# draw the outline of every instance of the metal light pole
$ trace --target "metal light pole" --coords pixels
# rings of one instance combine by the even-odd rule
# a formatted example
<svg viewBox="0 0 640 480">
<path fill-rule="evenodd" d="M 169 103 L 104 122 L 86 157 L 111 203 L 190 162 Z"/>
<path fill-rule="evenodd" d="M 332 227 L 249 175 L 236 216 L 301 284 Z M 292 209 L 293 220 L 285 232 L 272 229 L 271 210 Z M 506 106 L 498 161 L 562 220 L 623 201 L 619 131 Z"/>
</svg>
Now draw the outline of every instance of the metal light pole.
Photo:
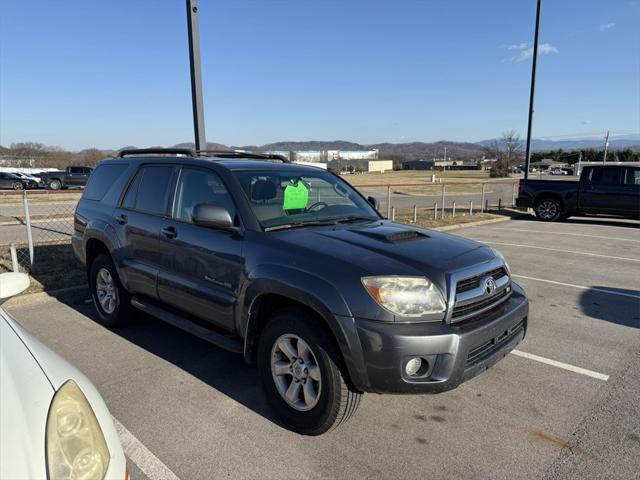
<svg viewBox="0 0 640 480">
<path fill-rule="evenodd" d="M 206 150 L 206 144 L 202 90 L 200 51 L 199 30 L 198 11 L 197 0 L 186 0 L 189 48 L 190 70 L 191 81 L 192 103 L 194 128 L 195 150 Z"/>
<path fill-rule="evenodd" d="M 533 114 L 536 71 L 538 47 L 539 29 L 541 6 L 541 0 L 537 0 L 537 6 L 534 38 L 531 79 L 530 96 L 527 134 L 525 160 L 525 169 L 524 178 L 527 179 L 529 174 L 530 162 L 530 152 Z"/>
</svg>

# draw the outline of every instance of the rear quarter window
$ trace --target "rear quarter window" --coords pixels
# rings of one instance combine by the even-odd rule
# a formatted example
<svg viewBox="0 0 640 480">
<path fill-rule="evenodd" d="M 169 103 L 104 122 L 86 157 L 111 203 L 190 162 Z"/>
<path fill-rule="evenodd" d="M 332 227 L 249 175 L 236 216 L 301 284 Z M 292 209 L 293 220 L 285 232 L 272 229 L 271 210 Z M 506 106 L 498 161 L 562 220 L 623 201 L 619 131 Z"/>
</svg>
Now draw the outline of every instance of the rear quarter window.
<svg viewBox="0 0 640 480">
<path fill-rule="evenodd" d="M 98 166 L 91 175 L 84 192 L 83 198 L 90 200 L 98 201 L 102 200 L 110 188 L 125 171 L 128 166 L 125 164 L 110 164 Z"/>
</svg>

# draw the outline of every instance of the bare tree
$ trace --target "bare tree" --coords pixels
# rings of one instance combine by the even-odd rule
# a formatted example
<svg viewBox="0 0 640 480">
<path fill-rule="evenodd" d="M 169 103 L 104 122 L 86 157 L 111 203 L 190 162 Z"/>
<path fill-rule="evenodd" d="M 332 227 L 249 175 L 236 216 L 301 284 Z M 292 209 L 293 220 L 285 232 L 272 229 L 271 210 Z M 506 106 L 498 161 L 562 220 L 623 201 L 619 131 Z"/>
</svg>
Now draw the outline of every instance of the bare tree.
<svg viewBox="0 0 640 480">
<path fill-rule="evenodd" d="M 503 133 L 500 140 L 494 140 L 487 148 L 487 153 L 496 160 L 490 171 L 491 177 L 507 177 L 511 172 L 513 167 L 522 161 L 522 147 L 519 134 L 514 129 Z"/>
</svg>

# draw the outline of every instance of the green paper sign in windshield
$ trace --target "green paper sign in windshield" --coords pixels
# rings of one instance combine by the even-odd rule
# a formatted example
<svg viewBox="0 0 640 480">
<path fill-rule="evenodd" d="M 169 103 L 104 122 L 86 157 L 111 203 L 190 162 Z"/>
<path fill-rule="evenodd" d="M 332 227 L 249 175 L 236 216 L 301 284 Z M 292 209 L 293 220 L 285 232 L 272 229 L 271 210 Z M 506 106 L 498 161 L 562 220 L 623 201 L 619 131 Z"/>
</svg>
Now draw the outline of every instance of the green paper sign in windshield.
<svg viewBox="0 0 640 480">
<path fill-rule="evenodd" d="M 303 209 L 307 207 L 309 193 L 308 189 L 302 181 L 298 181 L 297 184 L 291 184 L 286 187 L 284 191 L 284 203 L 283 208 L 284 210 Z"/>
</svg>

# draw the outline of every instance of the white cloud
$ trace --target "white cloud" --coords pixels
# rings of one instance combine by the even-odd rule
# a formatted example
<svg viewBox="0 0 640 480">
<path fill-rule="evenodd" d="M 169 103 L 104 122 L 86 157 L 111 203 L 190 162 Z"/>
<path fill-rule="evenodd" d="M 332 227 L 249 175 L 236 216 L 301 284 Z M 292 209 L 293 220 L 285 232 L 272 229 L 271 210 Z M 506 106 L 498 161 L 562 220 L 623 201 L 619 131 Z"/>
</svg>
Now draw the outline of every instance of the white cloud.
<svg viewBox="0 0 640 480">
<path fill-rule="evenodd" d="M 612 28 L 616 26 L 616 23 L 610 22 L 612 23 L 607 23 L 600 26 L 599 29 L 600 31 L 604 31 Z"/>
<path fill-rule="evenodd" d="M 587 125 L 592 123 L 591 120 L 584 120 L 581 122 L 583 125 Z"/>
<path fill-rule="evenodd" d="M 510 45 L 506 47 L 509 50 L 521 50 L 525 49 L 529 47 L 529 43 L 526 43 L 522 42 L 524 43 L 514 44 Z"/>
<path fill-rule="evenodd" d="M 529 48 L 521 50 L 518 55 L 508 58 L 510 59 L 504 59 L 512 63 L 517 63 L 525 61 L 529 59 L 533 56 L 533 47 L 529 47 Z M 544 43 L 538 45 L 538 55 L 545 55 L 556 54 L 560 52 L 556 47 L 548 43 Z"/>
</svg>

